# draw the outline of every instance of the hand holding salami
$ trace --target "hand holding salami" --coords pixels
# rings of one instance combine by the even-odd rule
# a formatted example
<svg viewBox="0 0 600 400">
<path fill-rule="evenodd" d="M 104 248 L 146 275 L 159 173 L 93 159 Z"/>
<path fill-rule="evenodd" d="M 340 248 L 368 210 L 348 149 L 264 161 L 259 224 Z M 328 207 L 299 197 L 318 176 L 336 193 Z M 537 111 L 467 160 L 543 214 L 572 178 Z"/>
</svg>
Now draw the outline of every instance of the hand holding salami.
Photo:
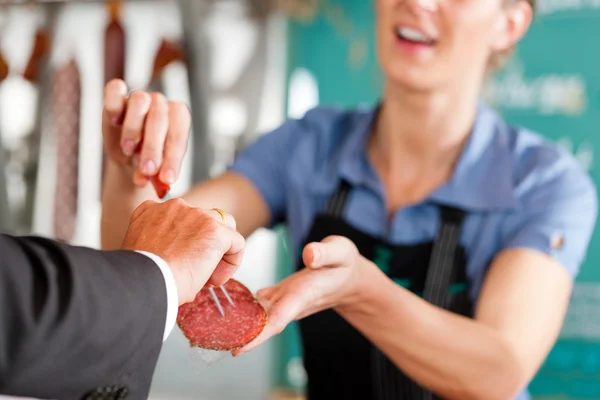
<svg viewBox="0 0 600 400">
<path fill-rule="evenodd" d="M 221 215 L 216 211 L 190 207 L 184 200 L 176 199 L 160 203 L 148 201 L 139 206 L 133 214 L 124 242 L 123 249 L 130 250 L 146 251 L 161 257 L 170 266 L 177 287 L 180 305 L 192 301 L 206 284 L 218 286 L 228 281 L 235 272 L 241 263 L 245 246 L 245 240 L 235 229 L 235 221 L 232 216 L 227 215 L 227 225 L 222 223 Z"/>
<path fill-rule="evenodd" d="M 220 313 L 207 288 L 202 289 L 193 301 L 180 306 L 177 321 L 180 328 L 189 341 L 191 347 L 198 347 L 203 349 L 223 351 L 231 351 L 245 346 L 257 337 L 263 330 L 267 321 L 267 314 L 265 309 L 257 300 L 247 287 L 235 280 L 231 279 L 224 286 L 234 302 L 233 304 L 228 302 L 224 293 L 220 290 L 215 290 L 224 312 L 224 316 Z"/>
<path fill-rule="evenodd" d="M 321 242 L 308 244 L 303 251 L 303 260 L 307 268 L 293 274 L 284 280 L 273 286 L 259 291 L 256 298 L 264 305 L 269 315 L 268 321 L 265 327 L 254 340 L 242 348 L 234 349 L 233 355 L 237 356 L 256 348 L 270 338 L 282 332 L 289 323 L 303 318 L 326 309 L 344 306 L 357 300 L 361 273 L 364 268 L 377 267 L 361 256 L 354 244 L 345 237 L 333 236 L 325 239 Z"/>
</svg>

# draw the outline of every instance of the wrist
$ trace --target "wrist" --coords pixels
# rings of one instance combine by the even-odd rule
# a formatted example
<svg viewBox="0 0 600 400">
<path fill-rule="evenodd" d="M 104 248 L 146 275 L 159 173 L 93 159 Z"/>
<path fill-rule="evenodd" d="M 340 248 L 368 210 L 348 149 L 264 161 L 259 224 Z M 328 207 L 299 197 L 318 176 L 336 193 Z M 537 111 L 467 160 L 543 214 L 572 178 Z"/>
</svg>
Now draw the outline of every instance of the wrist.
<svg viewBox="0 0 600 400">
<path fill-rule="evenodd" d="M 156 194 L 152 185 L 148 184 L 142 187 L 135 184 L 134 180 L 135 170 L 133 166 L 129 164 L 122 164 L 108 158 L 106 169 L 104 184 L 104 188 L 109 196 L 115 193 L 119 194 L 118 195 L 119 202 L 129 204 L 128 198 L 132 199 L 133 202 L 136 207 L 144 201 L 149 199 L 158 200 Z"/>
<path fill-rule="evenodd" d="M 195 296 L 195 294 L 192 295 L 191 293 L 189 281 L 191 279 L 189 275 L 186 277 L 182 275 L 181 271 L 175 268 L 171 268 L 171 272 L 173 276 L 175 282 L 175 286 L 177 290 L 179 305 L 187 303 L 193 300 Z"/>
<path fill-rule="evenodd" d="M 357 262 L 354 275 L 352 281 L 351 287 L 347 295 L 343 296 L 335 307 L 336 311 L 343 312 L 362 312 L 369 308 L 369 304 L 373 298 L 374 291 L 377 291 L 378 285 L 382 284 L 382 278 L 386 277 L 375 264 L 361 256 Z"/>
<path fill-rule="evenodd" d="M 106 178 L 116 178 L 121 185 L 130 185 L 131 187 L 135 187 L 132 178 L 134 171 L 133 167 L 131 165 L 119 163 L 107 157 L 106 168 Z"/>
</svg>

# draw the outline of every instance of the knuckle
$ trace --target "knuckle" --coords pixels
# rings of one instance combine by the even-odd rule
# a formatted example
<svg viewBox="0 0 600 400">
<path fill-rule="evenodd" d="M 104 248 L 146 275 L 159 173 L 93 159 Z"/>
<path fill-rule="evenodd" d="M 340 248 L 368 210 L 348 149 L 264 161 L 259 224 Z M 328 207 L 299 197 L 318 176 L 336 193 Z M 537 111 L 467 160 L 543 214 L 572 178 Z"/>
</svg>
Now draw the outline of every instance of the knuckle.
<svg viewBox="0 0 600 400">
<path fill-rule="evenodd" d="M 152 206 L 153 205 L 158 204 L 155 201 L 151 200 L 146 200 L 142 202 L 140 206 L 141 207 L 147 208 Z"/>
<path fill-rule="evenodd" d="M 233 230 L 232 232 L 233 232 L 240 244 L 242 249 L 244 249 L 246 245 L 246 240 L 242 234 L 238 232 Z"/>
<path fill-rule="evenodd" d="M 211 212 L 213 211 L 200 208 L 195 208 L 194 211 L 196 218 L 200 219 L 203 225 L 204 226 L 212 231 L 213 231 L 219 228 L 219 224 L 211 214 Z"/>
<path fill-rule="evenodd" d="M 163 203 L 173 212 L 181 216 L 182 222 L 191 211 L 193 215 L 193 208 L 190 208 L 184 200 L 180 198 L 174 198 L 167 201 Z"/>
<path fill-rule="evenodd" d="M 136 125 L 128 124 L 124 124 L 124 125 L 122 129 L 122 140 L 129 139 L 134 139 L 137 141 L 141 136 L 141 131 L 134 126 Z"/>
<path fill-rule="evenodd" d="M 147 200 L 143 202 L 134 210 L 132 214 L 132 218 L 136 218 L 138 217 L 145 211 L 153 205 L 157 203 L 151 200 Z"/>
<path fill-rule="evenodd" d="M 130 103 L 132 106 L 137 107 L 144 106 L 149 103 L 150 103 L 151 99 L 150 94 L 144 91 L 139 90 L 131 93 L 129 97 Z"/>
<path fill-rule="evenodd" d="M 162 152 L 157 143 L 156 143 L 148 137 L 149 138 L 145 138 L 143 148 L 143 153 L 146 157 L 157 158 Z"/>
<path fill-rule="evenodd" d="M 187 129 L 191 124 L 191 111 L 188 105 L 184 103 L 180 102 L 169 102 L 169 110 L 172 118 L 176 120 L 176 122 L 183 124 Z"/>
<path fill-rule="evenodd" d="M 149 94 L 153 105 L 165 105 L 167 102 L 165 95 L 159 92 L 153 92 Z"/>
<path fill-rule="evenodd" d="M 214 232 L 221 231 L 222 227 L 221 223 L 217 221 L 212 217 L 208 215 L 204 214 L 203 216 L 206 220 L 206 224 L 209 229 Z"/>
<path fill-rule="evenodd" d="M 179 198 L 174 198 L 167 201 L 169 204 L 178 207 L 187 206 L 187 204 L 184 199 L 177 197 Z"/>
<path fill-rule="evenodd" d="M 226 213 L 225 215 L 227 223 L 234 229 L 236 229 L 237 225 L 237 222 L 233 216 L 233 215 Z"/>
<path fill-rule="evenodd" d="M 191 111 L 188 105 L 182 102 L 178 101 L 171 101 L 170 103 L 169 101 L 169 106 L 173 113 L 186 117 L 191 116 Z"/>
</svg>

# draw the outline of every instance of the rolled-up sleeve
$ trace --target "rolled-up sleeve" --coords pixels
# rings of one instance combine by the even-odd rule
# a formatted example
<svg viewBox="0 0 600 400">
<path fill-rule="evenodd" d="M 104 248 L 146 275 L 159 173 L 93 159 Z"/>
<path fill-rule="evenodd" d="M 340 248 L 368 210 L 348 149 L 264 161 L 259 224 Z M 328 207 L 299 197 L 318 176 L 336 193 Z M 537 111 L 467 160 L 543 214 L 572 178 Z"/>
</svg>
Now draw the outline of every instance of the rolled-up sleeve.
<svg viewBox="0 0 600 400">
<path fill-rule="evenodd" d="M 587 174 L 574 163 L 562 163 L 540 172 L 530 181 L 536 181 L 520 194 L 518 209 L 507 218 L 503 238 L 502 249 L 525 248 L 539 251 L 551 256 L 566 268 L 572 277 L 576 277 L 585 259 L 588 248 L 596 223 L 598 210 L 597 189 Z"/>
<path fill-rule="evenodd" d="M 298 134 L 306 128 L 301 120 L 290 120 L 277 129 L 263 135 L 237 155 L 233 163 L 229 166 L 228 170 L 242 175 L 249 179 L 258 190 L 268 206 L 270 213 L 270 227 L 281 222 L 285 219 L 286 198 L 287 191 L 286 184 L 286 176 L 290 159 L 293 153 L 294 143 L 297 139 Z"/>
</svg>

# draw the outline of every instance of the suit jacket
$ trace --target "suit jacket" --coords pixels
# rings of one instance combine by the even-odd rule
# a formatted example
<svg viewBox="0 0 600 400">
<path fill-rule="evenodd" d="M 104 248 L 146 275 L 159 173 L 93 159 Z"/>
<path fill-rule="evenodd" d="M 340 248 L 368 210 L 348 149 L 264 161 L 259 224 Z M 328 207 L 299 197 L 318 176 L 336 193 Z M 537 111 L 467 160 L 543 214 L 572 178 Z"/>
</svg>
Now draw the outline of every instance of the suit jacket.
<svg viewBox="0 0 600 400">
<path fill-rule="evenodd" d="M 160 270 L 150 258 L 138 253 L 122 251 L 102 252 L 35 237 L 18 238 L 0 234 L 0 394 L 62 400 L 123 399 L 147 399 L 153 374 L 162 344 L 167 308 L 167 297 L 164 280 Z"/>
</svg>

